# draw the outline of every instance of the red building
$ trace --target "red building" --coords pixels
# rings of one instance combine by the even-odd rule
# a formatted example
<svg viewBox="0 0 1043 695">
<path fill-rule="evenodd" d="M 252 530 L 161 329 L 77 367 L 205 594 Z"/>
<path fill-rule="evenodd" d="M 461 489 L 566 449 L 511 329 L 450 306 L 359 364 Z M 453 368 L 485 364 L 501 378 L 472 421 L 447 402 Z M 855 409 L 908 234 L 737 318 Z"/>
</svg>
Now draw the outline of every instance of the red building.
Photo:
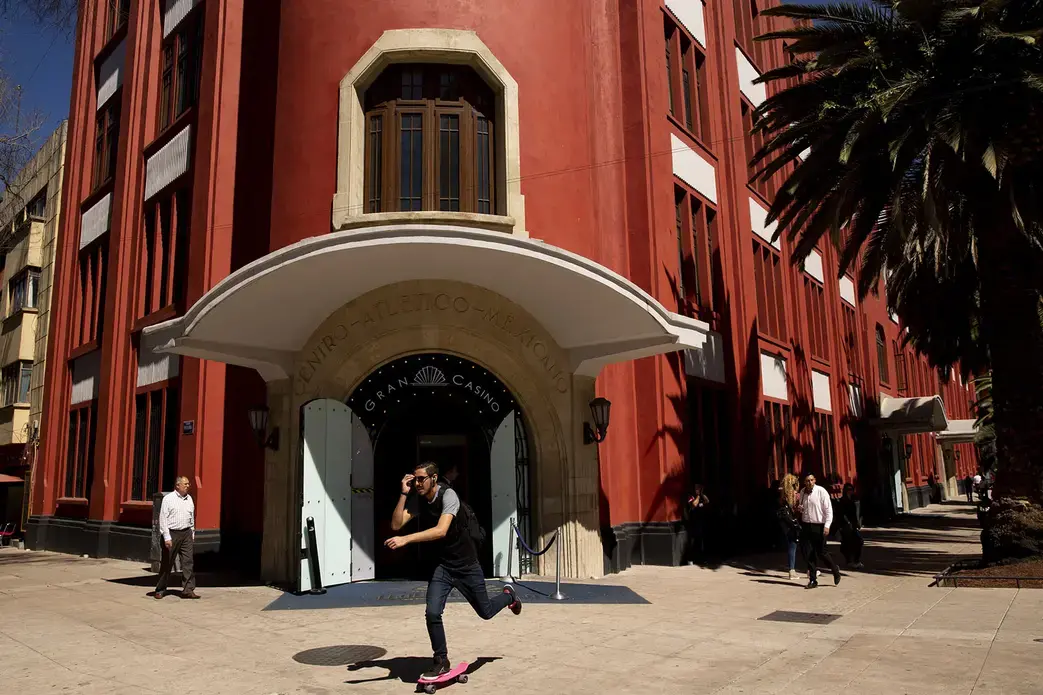
<svg viewBox="0 0 1043 695">
<path fill-rule="evenodd" d="M 29 546 L 128 558 L 149 553 L 152 496 L 183 474 L 193 480 L 200 552 L 217 550 L 275 582 L 307 588 L 310 577 L 300 557 L 313 519 L 324 583 L 408 574 L 409 557 L 382 552 L 400 477 L 421 459 L 439 461 L 491 532 L 483 560 L 489 574 L 554 569 L 548 555 L 538 567 L 512 549 L 511 525 L 540 547 L 560 531 L 564 575 L 589 577 L 637 563 L 678 563 L 680 498 L 693 481 L 702 481 L 720 514 L 745 519 L 771 482 L 788 471 L 811 470 L 857 484 L 863 497 L 888 513 L 926 503 L 931 474 L 949 496 L 974 464 L 966 383 L 943 385 L 923 361 L 900 349 L 900 326 L 887 315 L 883 293 L 857 301 L 852 277 L 837 278 L 837 254 L 823 246 L 799 269 L 763 220 L 775 183 L 748 185 L 751 112 L 766 96 L 754 77 L 782 62 L 781 46 L 751 41 L 774 21 L 758 16 L 756 4 L 552 2 L 499 3 L 194 0 L 86 2 L 81 5 L 71 108 L 62 243 L 58 253 L 41 450 Z"/>
</svg>

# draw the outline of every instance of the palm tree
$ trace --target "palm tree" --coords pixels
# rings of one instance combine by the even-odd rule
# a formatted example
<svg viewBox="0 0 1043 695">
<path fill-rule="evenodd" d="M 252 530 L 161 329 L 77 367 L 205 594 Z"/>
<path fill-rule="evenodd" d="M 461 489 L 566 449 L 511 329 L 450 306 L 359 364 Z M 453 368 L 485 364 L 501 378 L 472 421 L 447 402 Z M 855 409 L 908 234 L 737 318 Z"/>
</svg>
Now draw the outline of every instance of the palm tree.
<svg viewBox="0 0 1043 695">
<path fill-rule="evenodd" d="M 1035 315 L 1043 282 L 1043 128 L 1043 1 L 1029 0 L 874 0 L 871 4 L 781 5 L 762 14 L 797 19 L 798 25 L 762 36 L 762 40 L 786 39 L 793 63 L 762 75 L 760 82 L 797 81 L 765 100 L 757 110 L 758 126 L 768 142 L 756 156 L 762 178 L 792 168 L 772 204 L 769 219 L 778 221 L 778 232 L 795 241 L 793 262 L 800 262 L 824 235 L 841 248 L 841 273 L 860 259 L 859 291 L 864 296 L 886 267 L 903 281 L 924 283 L 925 273 L 937 280 L 918 312 L 953 313 L 941 286 L 964 287 L 956 308 L 980 304 L 978 316 L 961 320 L 942 356 L 949 365 L 977 344 L 992 364 L 995 427 L 1002 475 L 997 477 L 997 493 L 1043 501 L 1043 327 Z"/>
</svg>

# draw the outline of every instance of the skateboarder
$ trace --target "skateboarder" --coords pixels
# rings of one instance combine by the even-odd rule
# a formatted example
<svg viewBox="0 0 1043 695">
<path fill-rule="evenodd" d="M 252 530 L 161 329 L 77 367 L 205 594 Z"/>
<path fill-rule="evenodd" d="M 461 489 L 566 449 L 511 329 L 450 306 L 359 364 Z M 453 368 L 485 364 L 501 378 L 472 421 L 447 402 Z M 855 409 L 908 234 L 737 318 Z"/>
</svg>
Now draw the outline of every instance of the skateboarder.
<svg viewBox="0 0 1043 695">
<path fill-rule="evenodd" d="M 421 680 L 435 680 L 451 670 L 442 616 L 448 595 L 454 587 L 463 595 L 482 619 L 489 620 L 505 607 L 518 616 L 523 606 L 511 585 L 505 584 L 501 593 L 491 598 L 487 594 L 484 575 L 478 560 L 476 549 L 460 517 L 461 503 L 455 491 L 438 482 L 438 466 L 431 462 L 424 462 L 402 479 L 401 493 L 392 517 L 392 528 L 397 531 L 419 516 L 420 531 L 408 535 L 392 537 L 385 541 L 385 547 L 395 550 L 412 543 L 429 542 L 436 547 L 437 563 L 427 587 L 426 621 L 434 656 L 432 668 L 421 676 Z"/>
</svg>

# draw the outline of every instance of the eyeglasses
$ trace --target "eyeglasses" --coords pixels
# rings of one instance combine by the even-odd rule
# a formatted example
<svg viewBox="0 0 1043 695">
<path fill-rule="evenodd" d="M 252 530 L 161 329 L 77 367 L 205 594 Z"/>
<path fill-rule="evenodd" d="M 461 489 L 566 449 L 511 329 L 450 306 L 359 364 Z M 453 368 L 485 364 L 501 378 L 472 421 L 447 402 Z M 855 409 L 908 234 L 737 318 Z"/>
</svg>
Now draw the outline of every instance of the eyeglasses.
<svg viewBox="0 0 1043 695">
<path fill-rule="evenodd" d="M 413 481 L 416 484 L 422 484 L 431 478 L 428 476 L 414 476 Z"/>
</svg>

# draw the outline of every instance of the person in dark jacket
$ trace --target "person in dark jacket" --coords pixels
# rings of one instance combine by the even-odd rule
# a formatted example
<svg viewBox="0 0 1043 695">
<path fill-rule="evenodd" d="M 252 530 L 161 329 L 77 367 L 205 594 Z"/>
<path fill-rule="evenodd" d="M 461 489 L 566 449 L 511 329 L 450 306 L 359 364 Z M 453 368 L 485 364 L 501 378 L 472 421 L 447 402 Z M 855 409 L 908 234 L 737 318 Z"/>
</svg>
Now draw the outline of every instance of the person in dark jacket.
<svg viewBox="0 0 1043 695">
<path fill-rule="evenodd" d="M 861 558 L 864 541 L 860 532 L 861 526 L 861 520 L 859 512 L 859 504 L 854 494 L 854 486 L 848 482 L 843 488 L 843 493 L 838 505 L 838 510 L 841 522 L 841 549 L 847 563 L 854 569 L 861 569 L 863 566 Z"/>
<path fill-rule="evenodd" d="M 779 485 L 777 516 L 787 548 L 788 574 L 789 579 L 793 579 L 795 575 L 796 563 L 796 555 L 799 541 L 800 527 L 799 515 L 797 509 L 799 498 L 799 480 L 794 474 L 787 474 Z"/>
<path fill-rule="evenodd" d="M 710 502 L 704 491 L 703 485 L 698 483 L 694 485 L 692 494 L 688 495 L 683 504 L 683 514 L 687 535 L 686 561 L 691 565 L 705 557 L 705 535 Z"/>
</svg>

